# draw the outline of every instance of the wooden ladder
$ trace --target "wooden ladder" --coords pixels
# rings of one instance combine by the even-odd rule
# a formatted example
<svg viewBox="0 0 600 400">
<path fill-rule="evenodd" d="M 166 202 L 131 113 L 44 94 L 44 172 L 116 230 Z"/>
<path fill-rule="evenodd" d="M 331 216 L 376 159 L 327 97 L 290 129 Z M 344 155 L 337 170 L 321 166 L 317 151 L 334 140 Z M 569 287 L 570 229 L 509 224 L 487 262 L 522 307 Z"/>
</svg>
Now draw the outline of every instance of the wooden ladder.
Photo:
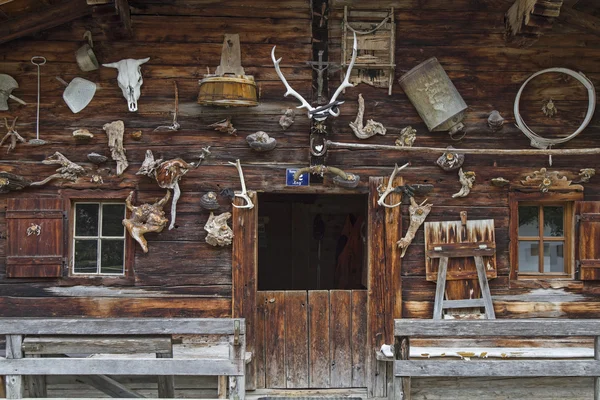
<svg viewBox="0 0 600 400">
<path fill-rule="evenodd" d="M 432 257 L 439 258 L 439 265 L 437 277 L 437 283 L 433 315 L 433 319 L 439 320 L 443 318 L 443 310 L 453 308 L 484 307 L 486 319 L 496 319 L 483 260 L 483 256 L 493 255 L 495 252 L 495 248 L 490 248 L 486 244 L 470 243 L 461 243 L 459 244 L 442 244 L 434 246 L 434 251 L 428 252 L 428 256 Z M 455 257 L 474 257 L 478 279 L 481 290 L 482 297 L 478 299 L 444 300 L 447 275 L 448 259 Z"/>
</svg>

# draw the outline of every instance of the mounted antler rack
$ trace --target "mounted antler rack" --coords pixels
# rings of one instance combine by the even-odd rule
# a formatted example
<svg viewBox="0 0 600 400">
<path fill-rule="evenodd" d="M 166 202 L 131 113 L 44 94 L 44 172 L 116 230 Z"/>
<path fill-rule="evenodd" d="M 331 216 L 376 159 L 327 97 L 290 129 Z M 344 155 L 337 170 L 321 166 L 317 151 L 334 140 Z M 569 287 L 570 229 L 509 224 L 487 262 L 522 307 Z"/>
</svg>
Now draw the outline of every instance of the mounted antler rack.
<svg viewBox="0 0 600 400">
<path fill-rule="evenodd" d="M 360 176 L 352 173 L 347 173 L 340 169 L 336 167 L 332 167 L 323 165 L 312 165 L 314 166 L 306 167 L 302 168 L 296 171 L 294 175 L 294 180 L 298 181 L 302 174 L 307 173 L 316 174 L 322 176 L 327 173 L 335 175 L 333 179 L 334 184 L 341 187 L 348 188 L 353 188 L 357 187 L 360 180 Z"/>
<path fill-rule="evenodd" d="M 320 106 L 315 108 L 301 95 L 290 86 L 282 72 L 279 65 L 282 59 L 283 58 L 276 59 L 275 54 L 276 45 L 273 48 L 271 54 L 275 69 L 286 89 L 284 97 L 291 95 L 300 101 L 301 105 L 296 108 L 306 108 L 308 111 L 308 117 L 317 121 L 323 121 L 330 116 L 338 117 L 340 113 L 339 106 L 344 102 L 335 100 L 342 93 L 344 89 L 354 86 L 349 80 L 352 69 L 356 59 L 357 51 L 357 43 L 356 34 L 354 34 L 354 40 L 352 58 L 345 76 L 345 78 L 326 105 Z"/>
</svg>

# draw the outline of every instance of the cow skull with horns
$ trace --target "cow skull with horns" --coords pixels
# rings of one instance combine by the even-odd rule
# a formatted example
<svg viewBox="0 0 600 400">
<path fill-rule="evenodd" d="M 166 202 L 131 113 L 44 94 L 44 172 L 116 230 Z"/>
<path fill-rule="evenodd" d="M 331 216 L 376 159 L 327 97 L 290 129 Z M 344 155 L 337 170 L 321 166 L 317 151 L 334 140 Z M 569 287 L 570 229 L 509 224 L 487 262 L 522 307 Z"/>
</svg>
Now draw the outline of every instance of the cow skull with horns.
<svg viewBox="0 0 600 400">
<path fill-rule="evenodd" d="M 275 59 L 275 52 L 276 46 L 273 47 L 271 54 L 277 74 L 285 86 L 287 90 L 284 96 L 291 95 L 300 101 L 301 105 L 296 108 L 306 108 L 308 111 L 308 117 L 313 118 L 317 121 L 324 121 L 329 115 L 336 117 L 340 115 L 339 105 L 343 104 L 343 101 L 336 101 L 337 98 L 345 89 L 353 86 L 349 81 L 351 72 L 355 62 L 357 54 L 357 41 L 356 34 L 355 32 L 354 37 L 352 57 L 344 79 L 331 98 L 328 104 L 315 108 L 290 86 L 280 69 L 279 65 L 282 59 L 283 58 Z"/>
<path fill-rule="evenodd" d="M 142 59 L 124 59 L 117 62 L 103 64 L 104 67 L 114 68 L 118 70 L 118 74 L 117 78 L 118 84 L 122 91 L 123 95 L 127 101 L 129 111 L 134 112 L 138 110 L 137 103 L 140 96 L 140 89 L 143 82 L 141 71 L 141 65 L 149 61 L 151 58 L 146 58 Z"/>
</svg>

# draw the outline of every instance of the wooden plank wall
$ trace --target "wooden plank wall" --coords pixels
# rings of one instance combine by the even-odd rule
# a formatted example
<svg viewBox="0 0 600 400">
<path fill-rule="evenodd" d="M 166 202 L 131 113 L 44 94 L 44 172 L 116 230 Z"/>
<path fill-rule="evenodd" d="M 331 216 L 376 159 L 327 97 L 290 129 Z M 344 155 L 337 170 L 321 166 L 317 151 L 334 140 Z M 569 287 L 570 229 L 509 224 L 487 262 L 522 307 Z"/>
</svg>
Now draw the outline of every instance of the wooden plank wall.
<svg viewBox="0 0 600 400">
<path fill-rule="evenodd" d="M 430 133 L 399 85 L 395 83 L 392 96 L 388 96 L 385 89 L 375 89 L 364 84 L 346 91 L 341 116 L 333 120 L 332 141 L 393 145 L 403 127 L 409 125 L 418 130 L 415 146 L 530 149 L 529 140 L 515 127 L 513 112 L 514 98 L 520 86 L 533 73 L 544 68 L 564 67 L 583 72 L 598 88 L 600 84 L 600 36 L 558 19 L 551 30 L 530 48 L 509 48 L 504 43 L 504 14 L 513 0 L 468 1 L 378 1 L 378 7 L 395 6 L 396 32 L 396 78 L 431 57 L 437 57 L 469 107 L 464 119 L 468 135 L 459 142 L 453 142 L 445 132 Z M 457 174 L 444 172 L 434 164 L 439 155 L 414 153 L 409 155 L 394 151 L 348 150 L 329 150 L 328 163 L 346 168 L 363 176 L 390 175 L 394 165 L 411 162 L 411 166 L 400 173 L 407 184 L 429 183 L 436 187 L 427 196 L 434 206 L 426 221 L 459 220 L 459 211 L 467 210 L 469 219 L 494 219 L 497 248 L 498 278 L 490 281 L 497 318 L 558 317 L 583 318 L 600 316 L 600 306 L 597 283 L 576 281 L 509 281 L 509 229 L 508 188 L 497 188 L 490 184 L 490 179 L 501 176 L 514 183 L 543 166 L 576 177 L 582 167 L 598 168 L 597 156 L 554 157 L 552 168 L 548 164 L 548 156 L 483 156 L 467 155 L 463 169 L 476 171 L 477 176 L 474 188 L 468 197 L 454 199 L 450 197 L 460 189 Z M 521 99 L 521 114 L 533 131 L 551 137 L 559 132 L 573 132 L 582 121 L 587 107 L 587 92 L 578 82 L 556 74 L 548 74 L 531 81 Z M 431 318 L 436 284 L 425 280 L 424 237 L 422 227 L 402 260 L 402 288 L 403 316 L 411 318 Z M 363 10 L 373 9 L 371 4 L 353 0 L 333 0 L 330 20 L 330 60 L 340 61 L 339 48 L 344 5 Z M 355 117 L 359 92 L 365 99 L 365 118 L 381 122 L 387 127 L 387 134 L 363 140 L 355 138 L 347 126 Z M 596 113 L 586 130 L 563 147 L 574 148 L 598 147 L 600 140 L 600 114 Z M 506 119 L 504 128 L 495 134 L 487 126 L 487 116 L 496 108 Z M 585 185 L 585 200 L 600 201 L 600 182 L 595 179 Z M 552 98 L 561 112 L 551 120 L 541 113 L 544 98 Z M 402 206 L 404 229 L 409 225 L 408 206 Z M 330 88 L 340 80 L 331 79 Z"/>
<path fill-rule="evenodd" d="M 85 155 L 92 151 L 108 154 L 103 124 L 122 118 L 126 127 L 125 145 L 130 166 L 121 178 L 104 173 L 103 191 L 125 188 L 138 190 L 138 202 L 159 198 L 164 194 L 151 179 L 135 175 L 147 149 L 152 149 L 156 157 L 194 159 L 202 146 L 212 145 L 213 157 L 198 170 L 191 171 L 183 180 L 176 229 L 147 236 L 151 249 L 147 255 L 136 249 L 134 287 L 88 287 L 88 281 L 63 279 L 57 280 L 5 279 L 4 270 L 6 223 L 0 212 L 0 316 L 90 315 L 95 316 L 226 316 L 231 314 L 231 248 L 216 249 L 204 244 L 206 213 L 200 212 L 199 198 L 209 190 L 240 189 L 236 170 L 225 163 L 240 157 L 249 189 L 284 192 L 284 168 L 308 165 L 309 122 L 304 112 L 298 112 L 295 124 L 283 133 L 276 122 L 286 108 L 298 105 L 294 99 L 283 98 L 284 89 L 269 60 L 272 46 L 277 44 L 277 54 L 283 57 L 282 70 L 293 87 L 308 98 L 313 74 L 304 63 L 312 58 L 310 6 L 307 0 L 220 2 L 212 0 L 142 1 L 131 0 L 134 38 L 116 42 L 107 41 L 89 17 L 30 38 L 20 39 L 0 46 L 0 72 L 14 76 L 22 87 L 14 92 L 30 104 L 22 107 L 11 101 L 11 112 L 0 112 L 0 118 L 19 116 L 18 131 L 29 140 L 35 135 L 36 69 L 29 61 L 33 55 L 44 55 L 49 61 L 42 69 L 41 137 L 53 143 L 39 148 L 21 145 L 11 154 L 1 150 L 0 168 L 34 179 L 50 175 L 55 169 L 40 162 L 55 150 L 93 170 Z M 380 1 L 377 7 L 396 7 L 396 78 L 429 57 L 437 56 L 469 107 L 465 121 L 469 134 L 459 143 L 452 142 L 445 133 L 430 133 L 396 83 L 393 95 L 364 85 L 346 90 L 340 118 L 332 118 L 332 141 L 357 142 L 347 125 L 355 118 L 357 94 L 362 93 L 366 103 L 365 117 L 385 123 L 388 135 L 371 138 L 366 143 L 393 144 L 401 129 L 410 124 L 418 130 L 416 145 L 446 147 L 529 148 L 528 140 L 513 126 L 512 104 L 519 85 L 532 73 L 543 68 L 561 66 L 583 72 L 600 87 L 600 36 L 560 20 L 531 48 L 517 49 L 504 46 L 504 14 L 513 0 L 472 0 Z M 489 185 L 492 178 L 501 176 L 514 182 L 548 164 L 547 157 L 468 156 L 464 167 L 478 173 L 473 193 L 465 199 L 450 198 L 459 189 L 456 174 L 442 172 L 434 163 L 436 155 L 359 150 L 330 150 L 327 163 L 360 174 L 361 182 L 355 193 L 367 193 L 369 176 L 389 176 L 395 163 L 412 162 L 402 174 L 406 183 L 433 183 L 436 189 L 427 197 L 434 205 L 428 221 L 458 219 L 460 210 L 468 210 L 470 219 L 495 219 L 499 277 L 491 282 L 497 317 L 600 317 L 597 284 L 575 281 L 509 282 L 508 191 Z M 212 109 L 197 106 L 198 81 L 209 66 L 212 72 L 219 62 L 223 33 L 240 33 L 243 65 L 261 86 L 262 99 L 259 107 L 244 109 Z M 585 113 L 586 93 L 574 80 L 553 74 L 532 82 L 522 99 L 522 112 L 532 128 L 552 134 L 576 127 Z M 90 73 L 79 72 L 73 55 L 86 28 L 93 31 L 99 60 L 107 63 L 127 57 L 152 59 L 142 67 L 144 83 L 137 113 L 129 113 L 116 82 L 116 70 L 104 68 Z M 432 311 L 435 284 L 425 281 L 422 228 L 404 257 L 402 265 L 403 316 L 430 318 Z M 74 116 L 61 99 L 63 90 L 54 75 L 69 81 L 77 75 L 98 82 L 97 96 L 86 110 Z M 369 2 L 337 0 L 330 3 L 330 60 L 339 60 L 340 26 L 343 5 L 373 8 Z M 44 188 L 0 196 L 1 207 L 9 196 L 58 196 L 60 188 L 97 188 L 87 178 L 75 183 L 53 182 Z M 271 153 L 255 154 L 247 147 L 245 136 L 260 129 L 275 134 L 279 147 Z M 575 176 L 581 168 L 599 167 L 595 157 L 554 157 L 553 168 Z M 172 79 L 179 83 L 182 130 L 176 133 L 152 132 L 156 126 L 170 123 L 173 98 Z M 598 112 L 586 131 L 567 145 L 581 148 L 599 146 L 600 128 Z M 239 136 L 222 135 L 205 127 L 231 114 Z M 487 128 L 486 119 L 491 109 L 498 109 L 507 119 L 504 129 L 496 134 Z M 560 112 L 552 121 L 541 115 L 541 98 L 552 97 Z M 77 144 L 71 137 L 72 130 L 85 127 L 96 135 L 88 144 Z M 585 188 L 585 200 L 600 200 L 600 180 L 595 177 Z M 326 178 L 325 183 L 298 191 L 344 193 Z M 138 129 L 144 134 L 138 143 L 129 136 Z M 221 197 L 221 213 L 231 209 L 228 201 Z M 336 73 L 329 82 L 333 90 L 339 78 Z M 408 226 L 407 209 L 403 207 L 404 226 Z M 114 174 L 115 162 L 107 163 Z"/>
<path fill-rule="evenodd" d="M 97 172 L 85 156 L 91 152 L 109 155 L 103 125 L 117 119 L 124 120 L 126 129 L 124 142 L 130 166 L 121 177 L 114 176 L 115 164 L 112 160 L 101 166 L 104 184 L 98 187 L 90 183 L 89 176 L 76 183 L 55 181 L 42 188 L 0 196 L 0 207 L 5 207 L 7 198 L 14 196 L 57 196 L 61 188 L 112 190 L 122 188 L 137 190 L 138 204 L 163 197 L 164 191 L 148 178 L 136 175 L 147 149 L 152 149 L 156 158 L 182 158 L 190 162 L 200 154 L 201 147 L 211 145 L 213 157 L 199 169 L 190 171 L 181 184 L 182 195 L 178 202 L 177 228 L 157 234 L 148 234 L 149 254 L 144 254 L 136 243 L 135 285 L 128 287 L 96 286 L 95 280 L 49 279 L 5 279 L 6 226 L 4 212 L 0 215 L 0 316 L 191 316 L 218 317 L 231 315 L 231 247 L 215 248 L 205 243 L 204 225 L 209 215 L 200 209 L 199 198 L 209 190 L 219 191 L 225 188 L 240 189 L 238 172 L 226 162 L 241 158 L 249 189 L 265 189 L 275 182 L 281 188 L 285 168 L 308 163 L 308 119 L 303 115 L 284 134 L 278 124 L 279 115 L 294 104 L 283 99 L 284 89 L 272 66 L 270 51 L 274 44 L 283 57 L 282 68 L 288 80 L 309 97 L 312 73 L 304 64 L 311 54 L 310 6 L 306 0 L 226 2 L 199 0 L 167 2 L 131 1 L 134 38 L 115 42 L 107 40 L 91 18 L 81 19 L 31 38 L 18 39 L 0 46 L 0 72 L 14 76 L 21 87 L 13 93 L 29 103 L 22 107 L 10 99 L 10 112 L 0 112 L 0 118 L 19 116 L 17 131 L 27 139 L 35 138 L 36 68 L 29 60 L 34 54 L 47 57 L 47 64 L 42 67 L 40 136 L 52 144 L 40 147 L 21 145 L 11 153 L 0 150 L 0 168 L 36 180 L 54 173 L 55 167 L 42 165 L 41 161 L 58 150 L 71 160 Z M 213 72 L 219 63 L 224 33 L 240 33 L 242 62 L 247 74 L 253 74 L 261 90 L 261 103 L 258 107 L 231 110 L 201 107 L 197 104 L 198 82 L 209 67 Z M 126 58 L 152 58 L 142 69 L 144 83 L 137 113 L 130 113 L 116 81 L 117 70 L 106 68 L 87 73 L 80 72 L 75 62 L 74 51 L 84 43 L 81 39 L 86 28 L 93 32 L 96 54 L 101 62 L 111 62 Z M 62 99 L 63 88 L 54 76 L 70 81 L 77 75 L 98 84 L 96 96 L 89 107 L 74 116 Z M 277 152 L 258 155 L 247 146 L 245 136 L 258 130 L 271 132 L 280 142 Z M 177 132 L 153 132 L 154 127 L 170 124 L 174 98 L 172 79 L 179 85 L 181 130 Z M 238 137 L 220 133 L 206 127 L 232 114 Z M 79 127 L 88 129 L 96 136 L 87 144 L 76 143 L 70 133 Z M 221 207 L 216 213 L 231 211 L 230 200 L 220 196 Z M 138 130 L 144 134 L 140 141 L 133 140 L 130 134 Z"/>
<path fill-rule="evenodd" d="M 257 388 L 286 388 L 290 389 L 311 388 L 345 388 L 366 386 L 366 341 L 367 321 L 366 310 L 367 292 L 363 290 L 320 290 L 316 291 L 262 291 L 258 293 L 257 304 L 257 335 L 256 356 L 259 370 L 257 376 Z"/>
</svg>

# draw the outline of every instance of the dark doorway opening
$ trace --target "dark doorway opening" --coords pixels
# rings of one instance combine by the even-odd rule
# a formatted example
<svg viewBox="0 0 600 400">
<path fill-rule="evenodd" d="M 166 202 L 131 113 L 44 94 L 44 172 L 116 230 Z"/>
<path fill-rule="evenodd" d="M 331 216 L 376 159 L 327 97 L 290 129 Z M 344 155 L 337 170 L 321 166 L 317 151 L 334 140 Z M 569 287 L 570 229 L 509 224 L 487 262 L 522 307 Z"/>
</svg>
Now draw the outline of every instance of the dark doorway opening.
<svg viewBox="0 0 600 400">
<path fill-rule="evenodd" d="M 259 193 L 258 239 L 258 290 L 309 290 L 362 289 L 366 288 L 366 227 L 367 195 L 285 194 Z"/>
</svg>

